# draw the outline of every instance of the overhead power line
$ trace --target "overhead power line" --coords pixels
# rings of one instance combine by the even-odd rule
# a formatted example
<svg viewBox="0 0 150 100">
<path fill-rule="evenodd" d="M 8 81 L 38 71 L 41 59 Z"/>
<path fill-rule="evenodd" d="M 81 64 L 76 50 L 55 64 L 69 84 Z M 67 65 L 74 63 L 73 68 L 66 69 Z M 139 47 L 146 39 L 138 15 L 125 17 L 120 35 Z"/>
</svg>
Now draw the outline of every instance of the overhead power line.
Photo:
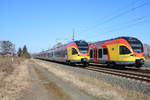
<svg viewBox="0 0 150 100">
<path fill-rule="evenodd" d="M 105 24 L 114 20 L 126 14 L 136 10 L 137 9 L 138 9 L 146 5 L 150 4 L 150 1 L 146 1 L 148 2 L 145 2 L 139 5 L 129 9 L 118 14 L 114 16 L 113 16 L 106 20 L 101 23 L 97 24 L 92 27 L 85 30 L 82 30 L 85 32 L 95 28 L 103 24 Z"/>
<path fill-rule="evenodd" d="M 135 20 L 135 22 L 134 23 L 129 23 L 124 25 L 123 23 L 124 26 L 115 28 L 115 29 L 110 30 L 102 32 L 104 33 L 104 34 L 117 31 L 120 30 L 129 28 L 134 27 L 148 20 L 150 20 L 150 19 L 144 19 L 150 17 L 150 13 L 149 15 L 137 18 L 138 19 L 134 19 L 132 22 Z M 95 37 L 97 36 L 99 35 L 95 35 Z M 92 37 L 94 37 L 93 35 Z M 91 37 L 91 36 L 90 35 L 90 37 Z"/>
<path fill-rule="evenodd" d="M 110 28 L 105 29 L 107 30 L 109 31 L 105 31 L 106 33 L 111 32 L 115 31 L 113 30 L 118 30 L 123 28 L 129 25 L 129 26 L 133 24 L 134 26 L 134 23 L 138 23 L 140 21 L 146 20 L 144 19 L 150 17 L 150 14 L 149 14 L 141 17 L 139 17 L 137 18 L 129 21 L 125 23 L 122 23 L 123 26 L 118 26 L 117 28 L 110 30 L 108 30 Z"/>
<path fill-rule="evenodd" d="M 108 33 L 113 32 L 115 31 L 124 29 L 133 27 L 137 25 L 146 21 L 145 19 L 141 19 L 137 21 L 137 22 L 125 25 L 126 26 L 115 28 L 117 29 L 110 30 L 104 33 Z"/>
<path fill-rule="evenodd" d="M 122 23 L 123 26 L 120 26 L 115 28 L 111 30 L 108 29 L 110 28 L 106 29 L 105 30 L 107 31 L 102 31 L 99 33 L 107 34 L 107 33 L 119 31 L 125 29 L 129 28 L 134 27 L 140 24 L 148 21 L 149 19 L 150 21 L 149 16 L 150 18 L 150 14 L 140 17 L 137 18 L 132 20 L 128 21 L 128 23 Z M 93 35 L 91 36 L 88 35 L 86 38 L 97 37 L 99 36 L 95 34 L 96 35 L 91 34 Z M 97 31 L 97 33 L 98 33 L 98 32 Z"/>
</svg>

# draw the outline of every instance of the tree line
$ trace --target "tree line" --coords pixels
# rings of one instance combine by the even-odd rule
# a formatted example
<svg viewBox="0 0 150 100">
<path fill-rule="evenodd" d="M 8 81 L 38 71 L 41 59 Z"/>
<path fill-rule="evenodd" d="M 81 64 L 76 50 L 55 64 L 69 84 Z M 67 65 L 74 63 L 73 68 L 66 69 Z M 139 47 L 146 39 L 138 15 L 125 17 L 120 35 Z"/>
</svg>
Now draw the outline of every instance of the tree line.
<svg viewBox="0 0 150 100">
<path fill-rule="evenodd" d="M 7 41 L 0 41 L 0 55 L 5 56 L 17 56 L 26 58 L 30 58 L 31 57 L 30 54 L 27 49 L 26 45 L 23 46 L 23 48 L 19 48 L 19 49 L 16 53 L 15 44 L 11 43 L 13 42 Z"/>
<path fill-rule="evenodd" d="M 30 58 L 31 57 L 27 49 L 26 45 L 24 45 L 23 49 L 21 48 L 20 47 L 17 53 L 17 54 L 19 57 Z"/>
</svg>

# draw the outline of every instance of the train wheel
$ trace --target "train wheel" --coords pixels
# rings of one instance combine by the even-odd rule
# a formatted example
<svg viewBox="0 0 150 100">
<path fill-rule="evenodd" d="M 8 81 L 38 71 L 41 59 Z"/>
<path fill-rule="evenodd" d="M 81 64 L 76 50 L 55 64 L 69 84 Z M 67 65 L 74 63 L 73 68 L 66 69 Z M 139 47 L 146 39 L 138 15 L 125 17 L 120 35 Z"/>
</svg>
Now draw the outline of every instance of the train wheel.
<svg viewBox="0 0 150 100">
<path fill-rule="evenodd" d="M 84 67 L 88 67 L 89 65 L 89 63 L 85 62 L 83 64 Z"/>
<path fill-rule="evenodd" d="M 119 65 L 117 66 L 116 67 L 116 68 L 121 70 L 126 68 L 125 67 L 124 65 Z"/>
<path fill-rule="evenodd" d="M 139 68 L 143 66 L 144 65 L 140 64 L 138 64 L 134 67 Z"/>
<path fill-rule="evenodd" d="M 112 68 L 116 66 L 117 65 L 113 62 L 108 62 L 107 65 L 108 67 Z"/>
<path fill-rule="evenodd" d="M 76 64 L 74 63 L 70 63 L 71 66 L 76 66 Z"/>
<path fill-rule="evenodd" d="M 142 59 L 140 60 L 136 60 L 136 65 L 135 63 L 136 68 L 139 68 L 143 66 L 144 64 L 144 60 Z"/>
<path fill-rule="evenodd" d="M 66 63 L 68 65 L 70 65 L 71 64 L 69 60 L 67 60 Z"/>
</svg>

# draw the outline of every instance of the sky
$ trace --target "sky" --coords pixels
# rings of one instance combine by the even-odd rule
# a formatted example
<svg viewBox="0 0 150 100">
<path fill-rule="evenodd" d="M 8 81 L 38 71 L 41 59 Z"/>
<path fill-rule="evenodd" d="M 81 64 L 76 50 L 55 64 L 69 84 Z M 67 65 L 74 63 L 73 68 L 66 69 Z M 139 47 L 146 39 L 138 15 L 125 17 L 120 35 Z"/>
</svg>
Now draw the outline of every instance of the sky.
<svg viewBox="0 0 150 100">
<path fill-rule="evenodd" d="M 16 51 L 19 47 L 23 47 L 23 45 L 27 45 L 28 51 L 32 53 L 37 53 L 43 50 L 53 47 L 56 43 L 60 42 L 65 43 L 72 41 L 72 34 L 74 29 L 75 36 L 75 40 L 85 40 L 89 42 L 94 41 L 99 41 L 118 37 L 123 36 L 129 36 L 136 37 L 144 43 L 150 44 L 150 0 L 0 0 L 0 40 L 8 40 L 12 42 L 16 45 Z"/>
</svg>

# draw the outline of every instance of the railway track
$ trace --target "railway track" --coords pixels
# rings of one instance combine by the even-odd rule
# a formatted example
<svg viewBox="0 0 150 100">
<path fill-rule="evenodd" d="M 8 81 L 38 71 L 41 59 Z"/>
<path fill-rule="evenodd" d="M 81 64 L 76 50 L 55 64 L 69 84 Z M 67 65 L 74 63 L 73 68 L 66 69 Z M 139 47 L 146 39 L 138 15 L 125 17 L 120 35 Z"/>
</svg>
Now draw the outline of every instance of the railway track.
<svg viewBox="0 0 150 100">
<path fill-rule="evenodd" d="M 146 74 L 150 75 L 150 69 L 148 70 L 144 69 L 134 68 L 128 67 L 130 68 L 125 68 L 126 71 L 134 72 L 135 73 L 139 73 Z"/>
<path fill-rule="evenodd" d="M 148 83 L 150 83 L 150 75 L 139 73 L 132 72 L 130 71 L 126 71 L 113 69 L 98 67 L 94 66 L 91 66 L 84 68 L 90 70 L 104 73 L 113 75 L 127 78 L 136 80 Z"/>
<path fill-rule="evenodd" d="M 119 72 L 127 73 L 128 75 L 128 73 L 133 74 L 137 74 L 138 75 L 139 74 L 145 76 L 145 75 L 149 77 L 147 78 L 150 78 L 150 70 L 146 70 L 137 68 L 133 68 L 129 67 L 127 69 L 127 67 L 122 70 L 123 69 L 117 69 L 111 68 L 104 66 L 92 65 L 93 67 L 98 68 L 104 69 L 112 71 Z"/>
<path fill-rule="evenodd" d="M 147 69 L 134 68 L 134 67 L 125 67 L 125 68 L 123 68 L 123 70 L 122 69 L 116 69 L 116 70 L 120 70 L 120 71 L 132 72 L 132 73 L 141 73 L 141 74 L 147 74 L 147 75 L 150 75 L 150 69 L 149 70 Z M 107 68 L 108 69 L 109 68 L 109 69 L 113 69 L 113 68 L 109 68 L 109 67 L 107 67 L 107 65 L 95 64 L 94 63 L 90 64 L 91 66 L 101 67 L 101 68 Z M 149 68 L 150 68 L 150 67 Z"/>
<path fill-rule="evenodd" d="M 112 69 L 100 66 L 98 68 L 98 65 L 92 65 L 94 64 L 90 65 L 92 66 L 86 67 L 84 69 L 95 71 L 104 73 L 113 75 L 127 78 L 136 80 L 148 83 L 150 84 L 150 72 L 146 70 L 142 70 L 142 71 L 139 69 L 132 69 L 131 71 L 129 67 L 127 70 L 122 70 Z M 81 68 L 84 68 L 82 67 L 81 66 L 80 64 L 80 67 Z"/>
</svg>

